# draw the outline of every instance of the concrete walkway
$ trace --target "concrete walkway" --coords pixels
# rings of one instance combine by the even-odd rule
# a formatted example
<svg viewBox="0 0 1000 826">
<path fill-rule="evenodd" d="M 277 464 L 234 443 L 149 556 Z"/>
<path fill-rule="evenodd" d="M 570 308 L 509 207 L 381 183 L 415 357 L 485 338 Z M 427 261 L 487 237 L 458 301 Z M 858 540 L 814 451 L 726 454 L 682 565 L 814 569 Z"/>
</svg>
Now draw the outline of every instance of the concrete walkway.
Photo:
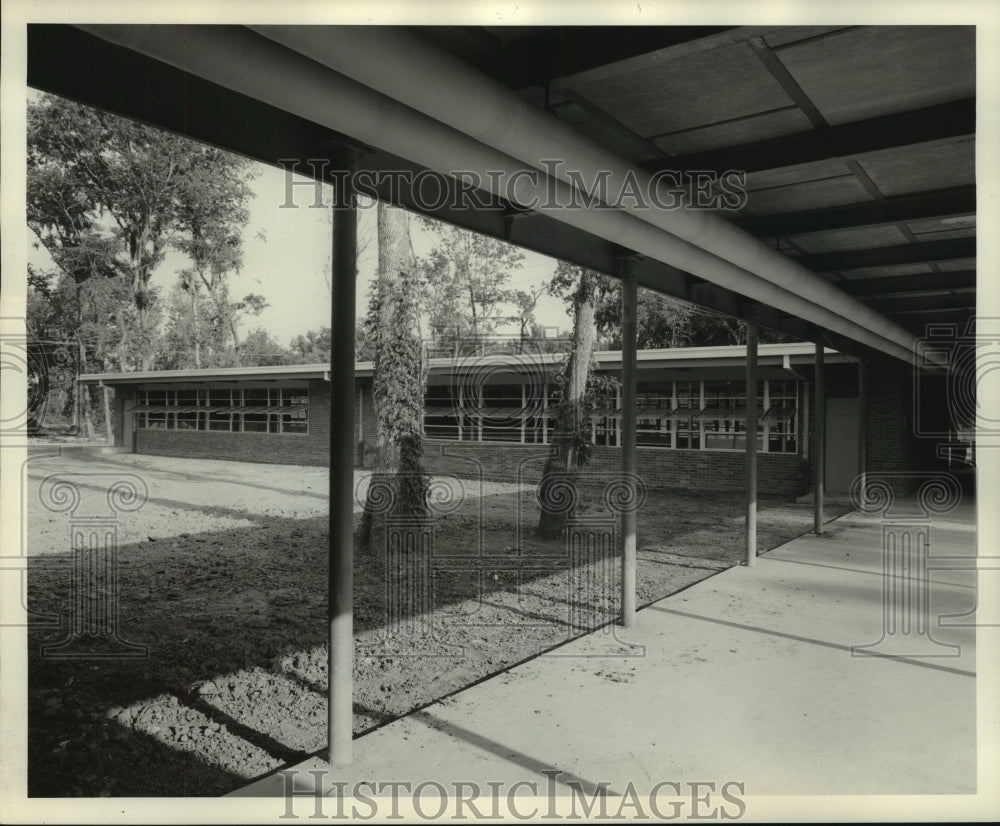
<svg viewBox="0 0 1000 826">
<path fill-rule="evenodd" d="M 929 611 L 883 610 L 883 523 L 877 518 L 851 514 L 827 525 L 826 537 L 804 536 L 761 556 L 753 567 L 732 568 L 640 611 L 635 629 L 605 629 L 517 667 L 355 741 L 355 762 L 335 770 L 318 758 L 296 767 L 295 789 L 311 790 L 319 777 L 327 790 L 340 781 L 349 795 L 363 782 L 435 782 L 457 797 L 456 781 L 474 784 L 487 798 L 491 787 L 503 794 L 523 780 L 518 792 L 546 794 L 550 782 L 557 796 L 589 795 L 606 782 L 609 794 L 639 793 L 645 807 L 652 793 L 664 817 L 672 811 L 667 799 L 679 787 L 679 819 L 716 810 L 715 817 L 740 814 L 741 796 L 775 795 L 968 794 L 977 791 L 975 633 L 968 618 L 938 621 L 943 615 L 969 613 L 976 605 L 976 574 L 952 560 L 949 570 L 933 567 L 940 557 L 971 559 L 976 554 L 974 508 L 967 505 L 930 525 L 933 558 L 928 582 L 915 564 L 907 566 L 907 594 L 929 593 Z M 239 796 L 281 796 L 293 775 L 271 775 L 235 793 Z M 312 815 L 311 800 L 296 799 L 297 815 Z M 905 517 L 895 533 L 913 533 L 918 523 Z M 929 628 L 902 624 L 930 616 Z"/>
</svg>

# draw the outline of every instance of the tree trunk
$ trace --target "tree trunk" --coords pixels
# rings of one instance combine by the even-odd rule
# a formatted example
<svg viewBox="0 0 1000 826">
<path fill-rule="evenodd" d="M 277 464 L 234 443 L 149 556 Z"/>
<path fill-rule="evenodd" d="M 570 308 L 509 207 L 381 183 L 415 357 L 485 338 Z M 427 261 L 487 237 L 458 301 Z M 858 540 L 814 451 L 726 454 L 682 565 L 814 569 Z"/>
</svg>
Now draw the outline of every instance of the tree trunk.
<svg viewBox="0 0 1000 826">
<path fill-rule="evenodd" d="M 557 406 L 552 440 L 553 444 L 552 452 L 544 468 L 539 487 L 541 510 L 538 528 L 539 537 L 547 539 L 560 538 L 564 533 L 571 508 L 564 506 L 569 501 L 564 494 L 572 492 L 575 499 L 576 475 L 580 465 L 580 442 L 590 440 L 590 411 L 584 400 L 597 334 L 595 320 L 595 288 L 592 275 L 584 270 L 574 300 L 574 322 L 573 345 L 564 370 L 563 395 Z"/>
<path fill-rule="evenodd" d="M 375 419 L 373 473 L 359 532 L 362 542 L 373 541 L 373 529 L 383 524 L 387 515 L 421 516 L 426 514 L 426 481 L 420 461 L 423 443 L 423 410 L 426 372 L 422 352 L 419 323 L 419 293 L 418 272 L 413 258 L 407 213 L 378 203 L 378 272 L 373 298 L 376 303 L 376 327 L 374 334 L 373 410 Z"/>
<path fill-rule="evenodd" d="M 192 278 L 191 286 L 192 298 L 194 350 L 194 359 L 196 369 L 201 369 L 200 331 L 199 318 L 199 312 L 197 296 L 197 286 Z"/>
</svg>

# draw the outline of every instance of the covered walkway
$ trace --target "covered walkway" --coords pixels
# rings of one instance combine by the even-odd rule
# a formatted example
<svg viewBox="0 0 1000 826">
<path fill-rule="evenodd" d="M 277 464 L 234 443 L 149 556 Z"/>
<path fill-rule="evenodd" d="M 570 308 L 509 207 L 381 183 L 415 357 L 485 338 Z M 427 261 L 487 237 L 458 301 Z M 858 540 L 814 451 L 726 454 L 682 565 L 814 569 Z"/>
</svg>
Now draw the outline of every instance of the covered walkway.
<svg viewBox="0 0 1000 826">
<path fill-rule="evenodd" d="M 471 782 L 489 798 L 489 783 L 503 783 L 501 797 L 519 782 L 518 793 L 545 795 L 553 782 L 556 796 L 574 796 L 574 783 L 589 796 L 604 782 L 609 794 L 623 795 L 632 787 L 645 802 L 663 780 L 677 784 L 691 807 L 690 783 L 714 783 L 713 804 L 735 814 L 739 807 L 718 795 L 727 782 L 730 797 L 780 795 L 974 794 L 977 788 L 975 631 L 967 614 L 976 604 L 974 506 L 968 503 L 924 523 L 914 501 L 895 504 L 890 521 L 854 512 L 828 525 L 826 536 L 802 536 L 762 556 L 754 567 L 735 567 L 639 611 L 634 628 L 612 627 L 580 639 L 358 739 L 353 764 L 327 774 L 330 765 L 316 757 L 297 767 L 295 789 L 312 790 L 317 778 L 344 783 L 347 795 L 362 781 L 437 782 L 453 795 L 456 780 Z M 928 530 L 931 547 L 928 565 L 899 553 L 883 554 L 884 536 L 914 536 Z M 278 773 L 235 793 L 244 796 L 282 796 L 292 776 Z M 312 814 L 313 800 L 292 799 L 298 816 Z M 901 564 L 901 578 L 886 578 L 882 568 Z M 883 600 L 884 588 L 895 581 L 898 599 Z M 661 785 L 652 795 L 668 798 L 675 788 Z M 920 594 L 929 595 L 929 610 L 920 607 Z M 700 785 L 696 797 L 712 791 Z"/>
</svg>

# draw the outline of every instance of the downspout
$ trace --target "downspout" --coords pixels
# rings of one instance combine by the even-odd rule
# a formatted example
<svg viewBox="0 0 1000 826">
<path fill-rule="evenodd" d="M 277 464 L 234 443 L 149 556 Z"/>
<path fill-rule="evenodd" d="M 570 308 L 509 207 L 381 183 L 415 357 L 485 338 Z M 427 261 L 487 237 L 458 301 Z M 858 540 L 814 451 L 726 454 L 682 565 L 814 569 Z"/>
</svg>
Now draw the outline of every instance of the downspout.
<svg viewBox="0 0 1000 826">
<path fill-rule="evenodd" d="M 786 354 L 782 356 L 782 369 L 803 385 L 803 391 L 801 395 L 803 407 L 803 433 L 798 437 L 802 445 L 803 459 L 808 462 L 809 456 L 809 442 L 808 438 L 809 426 L 809 391 L 810 387 L 808 379 L 791 367 L 790 355 Z"/>
<path fill-rule="evenodd" d="M 830 286 L 799 266 L 812 280 L 801 278 L 796 290 L 787 289 L 709 253 L 620 209 L 585 209 L 563 206 L 578 201 L 580 195 L 567 184 L 523 167 L 518 161 L 282 46 L 239 26 L 89 26 L 79 28 L 350 136 L 359 141 L 412 160 L 432 170 L 454 177 L 455 169 L 477 174 L 483 189 L 533 209 L 640 254 L 682 269 L 768 306 L 775 307 L 905 361 L 914 361 L 913 337 L 904 333 L 905 343 L 888 338 L 852 320 L 863 315 L 851 302 L 871 314 L 868 308 L 833 287 L 836 300 L 810 300 L 816 285 Z M 841 314 L 828 308 L 846 302 L 848 311 Z"/>
<path fill-rule="evenodd" d="M 500 83 L 423 39 L 417 33 L 400 27 L 372 26 L 257 26 L 252 28 L 269 38 L 531 166 L 552 175 L 570 186 L 588 185 L 594 189 L 606 174 L 605 202 L 616 206 L 623 196 L 633 199 L 635 183 L 643 193 L 660 192 L 661 203 L 673 200 L 667 184 L 515 94 Z M 807 292 L 817 302 L 859 322 L 864 327 L 912 352 L 915 336 L 723 218 L 708 211 L 679 208 L 635 208 L 634 204 L 623 204 L 619 207 L 648 223 L 787 290 Z"/>
</svg>

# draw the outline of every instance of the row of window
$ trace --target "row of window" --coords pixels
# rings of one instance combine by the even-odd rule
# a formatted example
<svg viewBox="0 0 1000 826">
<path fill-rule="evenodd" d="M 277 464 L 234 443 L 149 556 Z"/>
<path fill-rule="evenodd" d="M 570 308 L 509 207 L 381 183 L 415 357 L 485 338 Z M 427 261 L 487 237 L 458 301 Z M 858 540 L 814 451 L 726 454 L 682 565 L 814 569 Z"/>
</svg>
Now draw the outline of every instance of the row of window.
<svg viewBox="0 0 1000 826">
<path fill-rule="evenodd" d="M 308 391 L 306 387 L 210 388 L 193 389 L 155 389 L 139 391 L 134 411 L 137 427 L 147 429 L 304 434 L 308 433 Z M 747 411 L 744 381 L 714 381 L 647 382 L 639 384 L 636 420 L 637 443 L 641 446 L 696 450 L 737 450 L 745 448 Z M 549 444 L 552 433 L 553 402 L 543 394 L 533 399 L 524 384 L 489 385 L 474 399 L 466 399 L 446 384 L 428 387 L 425 411 L 425 432 L 428 437 L 464 441 L 497 441 L 527 444 Z M 797 406 L 799 389 L 795 381 L 763 380 L 757 415 L 757 449 L 773 453 L 796 453 L 798 446 Z M 590 417 L 591 439 L 595 445 L 622 446 L 621 395 Z"/>
<path fill-rule="evenodd" d="M 744 381 L 721 381 L 646 382 L 638 385 L 638 409 L 636 415 L 637 442 L 640 446 L 703 450 L 745 450 L 747 413 Z M 490 385 L 475 399 L 456 398 L 453 389 L 445 385 L 429 388 L 425 413 L 425 432 L 428 437 L 468 441 L 506 441 L 530 444 L 548 444 L 552 427 L 550 405 L 539 399 L 532 401 L 524 385 Z M 795 453 L 798 445 L 797 422 L 798 387 L 795 381 L 764 380 L 757 410 L 757 446 L 762 452 Z M 591 439 L 596 445 L 621 446 L 622 433 L 620 396 L 591 417 Z"/>
<path fill-rule="evenodd" d="M 308 433 L 308 391 L 306 387 L 278 388 L 230 388 L 210 387 L 197 389 L 164 389 L 142 390 L 138 392 L 134 411 L 137 428 L 152 429 L 303 434 Z"/>
</svg>

